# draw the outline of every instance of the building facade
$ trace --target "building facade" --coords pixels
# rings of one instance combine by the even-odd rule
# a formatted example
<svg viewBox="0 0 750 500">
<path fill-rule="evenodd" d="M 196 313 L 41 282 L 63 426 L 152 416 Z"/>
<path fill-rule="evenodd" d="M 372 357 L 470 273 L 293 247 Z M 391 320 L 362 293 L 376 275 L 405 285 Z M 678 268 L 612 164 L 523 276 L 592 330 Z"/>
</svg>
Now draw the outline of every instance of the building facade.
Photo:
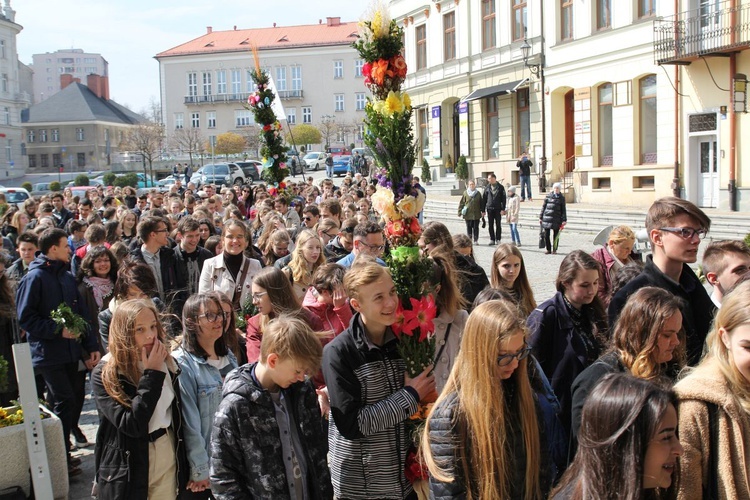
<svg viewBox="0 0 750 500">
<path fill-rule="evenodd" d="M 683 13 L 674 13 L 674 4 L 649 0 L 543 0 L 537 3 L 526 0 L 439 0 L 428 4 L 411 0 L 393 0 L 390 12 L 404 29 L 405 50 L 409 73 L 405 84 L 415 106 L 415 128 L 424 158 L 441 172 L 462 154 L 469 160 L 474 178 L 493 172 L 506 182 L 518 183 L 516 162 L 521 152 L 528 152 L 539 174 L 543 170 L 546 183 L 562 181 L 569 200 L 590 203 L 648 206 L 654 199 L 676 193 L 704 207 L 731 208 L 730 199 L 742 200 L 741 174 L 749 168 L 740 151 L 744 113 L 731 113 L 729 86 L 735 73 L 750 75 L 747 52 L 750 9 L 748 0 L 682 0 Z M 732 180 L 738 186 L 733 196 L 727 187 Z M 717 84 L 712 76 L 722 75 Z"/>
<path fill-rule="evenodd" d="M 61 90 L 60 79 L 61 74 L 71 74 L 76 78 L 83 79 L 90 74 L 94 74 L 109 77 L 108 63 L 99 53 L 88 53 L 80 49 L 62 49 L 51 53 L 37 54 L 32 55 L 33 80 L 34 96 L 33 94 L 34 103 L 39 103 L 55 94 Z"/>
<path fill-rule="evenodd" d="M 313 25 L 220 31 L 208 27 L 205 35 L 155 55 L 159 63 L 162 113 L 168 135 L 181 128 L 197 128 L 208 143 L 219 134 L 232 131 L 249 136 L 257 135 L 252 112 L 246 108 L 247 97 L 256 89 L 249 72 L 256 67 L 250 47 L 258 47 L 261 67 L 270 74 L 274 82 L 289 125 L 304 123 L 319 127 L 323 132 L 322 142 L 334 146 L 362 145 L 364 109 L 367 91 L 363 84 L 361 70 L 363 62 L 351 45 L 356 39 L 357 23 L 342 23 L 339 18 L 327 18 L 326 22 Z M 315 148 L 323 145 L 310 145 Z"/>
<path fill-rule="evenodd" d="M 22 144 L 21 110 L 30 105 L 30 95 L 21 91 L 21 84 L 22 74 L 18 59 L 17 48 L 17 36 L 23 28 L 15 22 L 15 14 L 10 5 L 10 1 L 6 0 L 0 18 L 0 185 L 3 179 L 15 176 L 14 171 L 23 170 L 26 165 Z"/>
</svg>

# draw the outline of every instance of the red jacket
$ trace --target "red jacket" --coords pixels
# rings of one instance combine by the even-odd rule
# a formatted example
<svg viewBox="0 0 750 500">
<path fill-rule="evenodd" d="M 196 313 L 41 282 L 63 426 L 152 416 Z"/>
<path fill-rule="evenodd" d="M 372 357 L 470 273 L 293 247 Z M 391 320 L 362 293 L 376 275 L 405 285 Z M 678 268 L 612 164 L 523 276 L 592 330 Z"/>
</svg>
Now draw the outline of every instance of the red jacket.
<svg viewBox="0 0 750 500">
<path fill-rule="evenodd" d="M 310 286 L 303 300 L 303 307 L 317 316 L 321 322 L 325 331 L 334 332 L 324 341 L 324 345 L 348 328 L 353 314 L 348 302 L 338 308 L 318 301 L 313 292 L 313 288 Z"/>
</svg>

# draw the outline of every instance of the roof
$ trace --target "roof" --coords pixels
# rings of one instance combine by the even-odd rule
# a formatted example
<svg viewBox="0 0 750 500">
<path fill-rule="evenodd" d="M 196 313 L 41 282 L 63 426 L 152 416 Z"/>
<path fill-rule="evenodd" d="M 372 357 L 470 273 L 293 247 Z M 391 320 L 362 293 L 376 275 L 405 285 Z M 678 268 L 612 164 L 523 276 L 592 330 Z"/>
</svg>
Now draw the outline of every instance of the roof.
<svg viewBox="0 0 750 500">
<path fill-rule="evenodd" d="M 223 52 L 236 52 L 249 51 L 252 43 L 262 50 L 267 50 L 304 47 L 327 45 L 348 45 L 357 40 L 358 22 L 345 22 L 331 26 L 325 23 L 310 25 L 293 26 L 221 31 L 213 31 L 190 41 L 157 54 L 155 58 L 196 54 Z"/>
<path fill-rule="evenodd" d="M 74 81 L 64 89 L 41 102 L 27 109 L 22 111 L 22 123 L 54 123 L 92 121 L 101 121 L 129 125 L 145 121 L 144 117 L 128 109 L 112 100 L 108 100 L 98 97 L 87 87 Z"/>
</svg>

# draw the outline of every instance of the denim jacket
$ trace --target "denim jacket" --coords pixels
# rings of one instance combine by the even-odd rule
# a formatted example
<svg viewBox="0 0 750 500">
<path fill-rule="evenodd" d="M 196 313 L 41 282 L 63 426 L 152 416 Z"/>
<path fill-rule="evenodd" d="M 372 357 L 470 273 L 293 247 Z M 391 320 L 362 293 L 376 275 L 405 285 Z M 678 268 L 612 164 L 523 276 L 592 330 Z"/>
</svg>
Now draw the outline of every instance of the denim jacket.
<svg viewBox="0 0 750 500">
<path fill-rule="evenodd" d="M 218 370 L 201 357 L 190 353 L 180 346 L 172 354 L 182 370 L 180 378 L 180 389 L 183 405 L 184 433 L 190 471 L 190 479 L 194 481 L 201 481 L 209 478 L 209 461 L 208 450 L 213 424 L 214 415 L 222 399 L 222 375 Z M 230 350 L 227 355 L 230 365 L 224 369 L 225 373 L 238 366 L 235 356 Z"/>
</svg>

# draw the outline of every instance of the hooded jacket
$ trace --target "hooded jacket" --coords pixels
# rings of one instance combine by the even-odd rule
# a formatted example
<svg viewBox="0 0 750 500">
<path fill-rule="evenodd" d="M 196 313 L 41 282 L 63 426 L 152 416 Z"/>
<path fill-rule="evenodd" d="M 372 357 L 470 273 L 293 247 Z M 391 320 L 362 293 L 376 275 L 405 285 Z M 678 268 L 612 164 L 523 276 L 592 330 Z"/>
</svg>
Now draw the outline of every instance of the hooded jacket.
<svg viewBox="0 0 750 500">
<path fill-rule="evenodd" d="M 559 229 L 561 225 L 567 222 L 566 207 L 565 199 L 562 193 L 555 193 L 554 191 L 546 196 L 543 205 L 540 216 L 542 226 L 546 229 Z"/>
<path fill-rule="evenodd" d="M 677 499 L 689 499 L 700 498 L 698 492 L 708 485 L 708 475 L 717 475 L 718 498 L 743 499 L 750 498 L 749 454 L 747 438 L 750 434 L 750 415 L 741 406 L 731 391 L 715 359 L 709 359 L 678 383 L 675 388 L 679 401 L 678 409 L 680 441 L 685 451 L 680 458 L 681 474 Z M 706 402 L 717 405 L 716 420 L 718 444 L 712 446 L 709 419 L 709 409 Z M 713 459 L 719 470 L 709 470 L 711 450 L 718 450 L 718 456 Z"/>
<path fill-rule="evenodd" d="M 252 374 L 257 363 L 250 363 L 234 370 L 227 375 L 223 387 L 223 398 L 215 416 L 210 446 L 210 468 L 211 490 L 216 500 L 243 499 L 252 498 L 256 499 L 279 500 L 289 499 L 290 495 L 274 404 L 269 392 L 258 385 Z M 308 473 L 307 490 L 313 500 L 333 498 L 327 459 L 328 449 L 326 435 L 321 432 L 322 421 L 315 390 L 310 381 L 295 383 L 283 390 L 284 398 L 288 398 L 288 406 L 291 410 L 305 456 Z"/>
<path fill-rule="evenodd" d="M 310 287 L 304 297 L 303 302 L 303 307 L 312 313 L 320 320 L 323 330 L 333 332 L 329 340 L 343 332 L 349 325 L 353 316 L 351 308 L 348 301 L 340 307 L 336 307 L 318 301 L 315 295 L 312 287 Z"/>
<path fill-rule="evenodd" d="M 484 211 L 488 212 L 493 211 L 504 211 L 506 208 L 506 192 L 504 186 L 498 182 L 496 182 L 493 189 L 492 184 L 488 184 L 485 188 L 483 194 L 482 193 Z"/>
<path fill-rule="evenodd" d="M 74 313 L 89 321 L 88 311 L 84 305 L 74 277 L 68 272 L 66 263 L 58 260 L 52 260 L 41 253 L 29 266 L 29 271 L 20 282 L 16 296 L 19 325 L 26 332 L 31 351 L 33 367 L 52 366 L 76 362 L 82 359 L 82 347 L 88 352 L 93 352 L 98 349 L 98 342 L 94 332 L 89 332 L 82 338 L 80 344 L 77 340 L 63 338 L 56 323 L 50 317 L 51 312 L 64 302 L 68 304 Z"/>
</svg>

